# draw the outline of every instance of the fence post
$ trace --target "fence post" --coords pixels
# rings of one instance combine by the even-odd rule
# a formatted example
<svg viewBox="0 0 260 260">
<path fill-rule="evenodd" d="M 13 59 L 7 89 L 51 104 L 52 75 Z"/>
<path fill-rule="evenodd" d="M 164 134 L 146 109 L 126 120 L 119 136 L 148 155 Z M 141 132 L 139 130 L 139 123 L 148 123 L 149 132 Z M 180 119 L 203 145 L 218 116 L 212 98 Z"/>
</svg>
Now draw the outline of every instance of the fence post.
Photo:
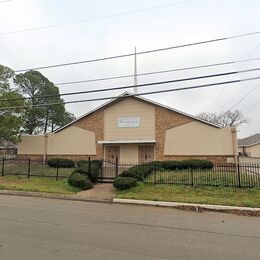
<svg viewBox="0 0 260 260">
<path fill-rule="evenodd" d="M 30 176 L 30 170 L 31 166 L 30 168 L 31 161 L 30 163 L 30 157 L 28 160 L 28 170 L 27 177 L 29 180 Z"/>
<path fill-rule="evenodd" d="M 115 163 L 116 170 L 115 168 L 116 177 L 118 177 L 118 157 L 116 157 L 116 165 Z"/>
<path fill-rule="evenodd" d="M 194 186 L 194 181 L 193 174 L 193 170 L 194 169 L 190 168 L 191 178 L 191 185 Z"/>
<path fill-rule="evenodd" d="M 153 167 L 154 177 L 154 184 L 157 184 L 156 175 L 157 170 L 156 172 L 156 170 L 155 163 L 153 163 Z"/>
<path fill-rule="evenodd" d="M 1 176 L 4 176 L 4 168 L 5 158 L 3 156 L 2 161 L 2 169 Z"/>
<path fill-rule="evenodd" d="M 89 177 L 91 174 L 91 161 L 89 156 L 88 158 L 88 169 Z"/>
<path fill-rule="evenodd" d="M 241 183 L 240 172 L 240 164 L 237 164 L 237 168 L 238 180 L 238 187 L 241 187 Z"/>
<path fill-rule="evenodd" d="M 58 177 L 59 167 L 59 160 L 57 160 L 56 163 L 56 181 L 58 181 Z"/>
<path fill-rule="evenodd" d="M 104 165 L 104 161 L 102 161 L 102 165 L 100 170 L 101 170 L 100 178 L 100 182 L 103 182 L 103 171 Z"/>
</svg>

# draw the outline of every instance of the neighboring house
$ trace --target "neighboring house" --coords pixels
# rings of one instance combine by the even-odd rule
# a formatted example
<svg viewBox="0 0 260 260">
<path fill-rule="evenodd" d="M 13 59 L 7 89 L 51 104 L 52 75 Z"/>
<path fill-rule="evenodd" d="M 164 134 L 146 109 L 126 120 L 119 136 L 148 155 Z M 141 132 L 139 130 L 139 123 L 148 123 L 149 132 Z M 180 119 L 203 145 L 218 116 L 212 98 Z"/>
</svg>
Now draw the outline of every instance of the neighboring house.
<svg viewBox="0 0 260 260">
<path fill-rule="evenodd" d="M 255 134 L 246 138 L 240 139 L 238 140 L 238 144 L 239 154 L 243 156 L 254 157 L 260 157 L 260 134 L 258 133 L 259 134 Z"/>
<path fill-rule="evenodd" d="M 224 162 L 234 159 L 237 154 L 237 140 L 235 128 L 223 128 L 182 112 L 141 97 L 134 97 L 129 93 L 124 93 L 121 96 L 102 105 L 82 116 L 74 121 L 47 135 L 34 135 L 22 136 L 21 141 L 18 147 L 18 157 L 42 160 L 57 157 L 70 158 L 75 160 L 86 159 L 90 156 L 93 159 L 115 160 L 117 156 L 120 162 L 130 162 L 141 163 L 156 160 L 176 160 L 200 158 L 201 159 L 208 159 L 217 162 Z"/>
<path fill-rule="evenodd" d="M 15 158 L 17 153 L 17 145 L 13 144 L 15 143 L 7 142 L 8 141 L 4 142 L 1 142 L 0 145 L 0 158 L 4 157 L 5 158 Z"/>
<path fill-rule="evenodd" d="M 17 153 L 17 147 L 0 147 L 0 158 L 4 157 L 5 158 L 15 158 Z"/>
</svg>

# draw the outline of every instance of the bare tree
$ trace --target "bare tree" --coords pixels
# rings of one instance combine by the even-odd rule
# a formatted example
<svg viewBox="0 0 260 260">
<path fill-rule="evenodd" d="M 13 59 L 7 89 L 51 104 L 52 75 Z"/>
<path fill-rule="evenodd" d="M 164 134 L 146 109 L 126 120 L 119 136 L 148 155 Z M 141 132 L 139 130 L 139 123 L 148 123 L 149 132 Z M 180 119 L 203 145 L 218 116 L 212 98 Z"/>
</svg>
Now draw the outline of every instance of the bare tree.
<svg viewBox="0 0 260 260">
<path fill-rule="evenodd" d="M 197 117 L 201 119 L 218 125 L 222 127 L 238 127 L 244 124 L 248 123 L 248 119 L 243 115 L 241 111 L 237 110 L 233 111 L 228 110 L 220 113 L 208 113 L 206 112 L 198 114 Z"/>
</svg>

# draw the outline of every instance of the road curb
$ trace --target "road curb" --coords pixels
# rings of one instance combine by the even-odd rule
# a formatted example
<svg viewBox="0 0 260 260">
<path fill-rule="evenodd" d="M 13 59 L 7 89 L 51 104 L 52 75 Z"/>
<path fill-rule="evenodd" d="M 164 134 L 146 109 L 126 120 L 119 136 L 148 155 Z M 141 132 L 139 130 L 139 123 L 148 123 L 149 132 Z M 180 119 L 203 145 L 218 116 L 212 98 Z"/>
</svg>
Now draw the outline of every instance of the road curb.
<svg viewBox="0 0 260 260">
<path fill-rule="evenodd" d="M 85 198 L 79 197 L 75 195 L 56 194 L 50 193 L 34 192 L 20 191 L 4 190 L 0 190 L 0 195 L 18 196 L 27 197 L 45 198 L 52 199 L 68 200 L 75 201 L 89 202 L 104 203 L 113 203 L 112 199 L 103 199 L 89 198 Z"/>
<path fill-rule="evenodd" d="M 260 208 L 241 207 L 220 205 L 202 204 L 184 203 L 176 202 L 153 201 L 145 200 L 123 199 L 114 198 L 112 203 L 126 204 L 141 205 L 152 206 L 165 207 L 181 209 L 201 212 L 206 211 L 214 211 L 218 212 L 231 213 L 239 215 L 254 216 L 260 216 Z"/>
<path fill-rule="evenodd" d="M 165 207 L 186 210 L 199 212 L 208 211 L 213 211 L 217 212 L 230 213 L 239 215 L 250 216 L 256 216 L 260 217 L 260 208 L 239 207 L 231 206 L 215 205 L 203 204 L 183 203 L 175 202 L 153 201 L 145 200 L 123 199 L 114 198 L 112 199 L 83 198 L 76 195 L 72 195 L 58 194 L 37 192 L 21 191 L 4 190 L 0 190 L 0 195 L 18 196 L 27 197 L 43 198 L 76 201 L 87 202 L 104 203 L 113 204 L 111 203 L 120 204 L 127 204 L 149 206 Z"/>
</svg>

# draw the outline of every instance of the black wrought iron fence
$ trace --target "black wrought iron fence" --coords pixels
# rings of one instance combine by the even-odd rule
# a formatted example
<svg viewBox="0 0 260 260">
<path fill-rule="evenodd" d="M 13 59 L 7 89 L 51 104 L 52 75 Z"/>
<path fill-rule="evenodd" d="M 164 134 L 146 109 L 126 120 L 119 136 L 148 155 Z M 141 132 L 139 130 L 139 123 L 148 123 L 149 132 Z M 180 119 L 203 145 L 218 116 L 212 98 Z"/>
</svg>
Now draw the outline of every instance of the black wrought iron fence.
<svg viewBox="0 0 260 260">
<path fill-rule="evenodd" d="M 164 164 L 159 162 L 155 162 L 142 164 L 130 163 L 120 163 L 116 160 L 112 162 L 108 161 L 102 161 L 102 166 L 100 169 L 99 178 L 99 182 L 113 182 L 116 177 L 121 176 L 125 176 L 134 177 L 146 184 L 179 185 L 204 186 L 244 187 L 249 188 L 260 187 L 260 164 L 252 164 L 248 163 L 232 164 L 231 163 L 208 165 L 189 165 L 176 162 L 172 162 Z M 68 178 L 74 169 L 60 167 L 57 159 L 56 167 L 51 167 L 42 161 L 10 159 L 1 158 L 0 161 L 0 176 L 23 176 L 28 178 L 35 177 L 43 177 L 52 178 L 57 180 L 61 178 Z M 91 163 L 90 157 L 89 162 Z"/>
<path fill-rule="evenodd" d="M 29 159 L 25 160 L 17 159 L 11 159 L 1 158 L 0 161 L 0 172 L 1 176 L 23 176 L 28 178 L 35 177 L 41 177 L 52 178 L 57 180 L 61 178 L 67 178 L 71 174 L 72 170 L 71 168 L 64 168 L 59 166 L 59 163 L 57 159 L 57 162 L 56 167 L 49 167 L 46 162 L 41 161 L 37 161 Z"/>
<path fill-rule="evenodd" d="M 181 185 L 202 186 L 213 186 L 236 187 L 245 187 L 247 188 L 260 187 L 260 165 L 256 164 L 241 164 L 237 165 L 233 164 L 216 164 L 211 168 L 206 169 L 200 168 L 181 168 L 183 167 L 172 169 L 166 169 L 160 168 L 155 166 L 153 170 L 150 174 L 143 178 L 143 182 L 149 184 Z"/>
</svg>

